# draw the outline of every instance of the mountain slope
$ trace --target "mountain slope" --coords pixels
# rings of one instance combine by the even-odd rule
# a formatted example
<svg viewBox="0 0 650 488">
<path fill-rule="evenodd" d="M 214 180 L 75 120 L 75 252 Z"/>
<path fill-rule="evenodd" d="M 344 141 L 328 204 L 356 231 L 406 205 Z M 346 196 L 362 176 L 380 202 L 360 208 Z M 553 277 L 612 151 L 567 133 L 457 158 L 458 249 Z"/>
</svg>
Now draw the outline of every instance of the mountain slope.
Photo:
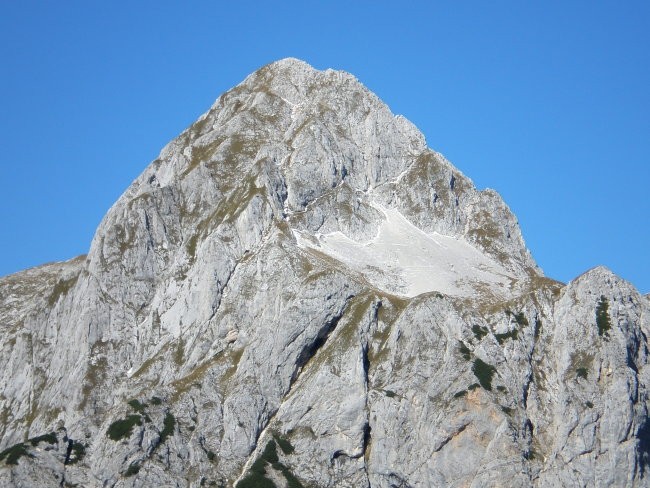
<svg viewBox="0 0 650 488">
<path fill-rule="evenodd" d="M 2 396 L 0 481 L 18 486 L 207 486 L 380 486 L 549 486 L 642 486 L 650 449 L 647 395 L 648 300 L 604 268 L 595 268 L 565 286 L 544 277 L 525 247 L 516 219 L 495 191 L 480 191 L 443 157 L 427 148 L 422 134 L 404 118 L 395 115 L 351 75 L 330 70 L 320 72 L 293 58 L 263 67 L 217 100 L 210 110 L 172 142 L 115 203 L 98 228 L 87 256 L 9 276 L 0 281 Z"/>
</svg>

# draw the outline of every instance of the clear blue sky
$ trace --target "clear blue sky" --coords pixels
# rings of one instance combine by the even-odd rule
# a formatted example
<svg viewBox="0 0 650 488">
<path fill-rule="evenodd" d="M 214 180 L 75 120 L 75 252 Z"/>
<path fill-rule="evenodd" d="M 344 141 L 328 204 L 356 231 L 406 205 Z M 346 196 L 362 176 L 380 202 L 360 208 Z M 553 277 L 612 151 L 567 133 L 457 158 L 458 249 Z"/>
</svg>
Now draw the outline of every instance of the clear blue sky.
<svg viewBox="0 0 650 488">
<path fill-rule="evenodd" d="M 2 189 L 0 196 L 0 276 L 49 261 L 66 259 L 86 252 L 97 224 L 112 204 L 166 143 L 194 121 L 222 93 L 260 66 L 286 56 L 298 57 L 321 69 L 331 67 L 352 72 L 392 108 L 414 122 L 424 133 L 430 146 L 441 152 L 480 187 L 497 189 L 519 218 L 527 244 L 547 275 L 565 282 L 601 263 L 635 284 L 644 293 L 650 292 L 650 197 L 650 2 L 520 2 L 365 2 L 348 0 L 344 2 L 184 2 L 4 1 L 0 7 L 0 157 Z"/>
</svg>

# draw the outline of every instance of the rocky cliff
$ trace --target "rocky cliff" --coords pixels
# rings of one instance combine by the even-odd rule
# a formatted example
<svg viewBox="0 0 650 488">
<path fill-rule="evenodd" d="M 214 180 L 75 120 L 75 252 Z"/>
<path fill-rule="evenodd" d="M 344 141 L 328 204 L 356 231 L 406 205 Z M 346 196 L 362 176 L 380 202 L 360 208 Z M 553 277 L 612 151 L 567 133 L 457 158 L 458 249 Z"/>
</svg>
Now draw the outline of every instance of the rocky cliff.
<svg viewBox="0 0 650 488">
<path fill-rule="evenodd" d="M 222 96 L 200 119 L 164 148 L 110 210 L 98 228 L 87 256 L 36 268 L 0 279 L 0 485 L 32 487 L 222 486 L 227 487 L 642 486 L 650 484 L 650 425 L 648 418 L 650 299 L 601 266 L 565 285 L 544 277 L 526 248 L 515 217 L 494 190 L 477 191 L 470 180 L 426 144 L 423 135 L 403 117 L 396 116 L 350 74 L 331 70 L 319 71 L 296 59 L 285 59 L 262 68 Z"/>
</svg>

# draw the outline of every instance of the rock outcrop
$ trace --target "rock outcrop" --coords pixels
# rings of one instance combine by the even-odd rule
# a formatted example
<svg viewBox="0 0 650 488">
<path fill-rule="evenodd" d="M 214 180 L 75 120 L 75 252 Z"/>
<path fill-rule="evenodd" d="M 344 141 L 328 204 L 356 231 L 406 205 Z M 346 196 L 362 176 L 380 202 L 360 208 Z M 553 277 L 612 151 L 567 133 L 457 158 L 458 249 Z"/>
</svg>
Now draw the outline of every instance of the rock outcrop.
<svg viewBox="0 0 650 488">
<path fill-rule="evenodd" d="M 168 145 L 113 206 L 99 226 L 87 256 L 26 271 L 0 279 L 0 483 L 4 486 L 139 486 L 416 487 L 443 486 L 645 486 L 650 476 L 650 425 L 648 415 L 650 300 L 603 267 L 595 268 L 566 285 L 544 277 L 525 246 L 516 218 L 494 190 L 477 190 L 469 179 L 428 146 L 420 132 L 402 116 L 396 116 L 349 73 L 316 70 L 296 59 L 285 59 L 262 68 L 219 98 L 207 113 Z"/>
</svg>

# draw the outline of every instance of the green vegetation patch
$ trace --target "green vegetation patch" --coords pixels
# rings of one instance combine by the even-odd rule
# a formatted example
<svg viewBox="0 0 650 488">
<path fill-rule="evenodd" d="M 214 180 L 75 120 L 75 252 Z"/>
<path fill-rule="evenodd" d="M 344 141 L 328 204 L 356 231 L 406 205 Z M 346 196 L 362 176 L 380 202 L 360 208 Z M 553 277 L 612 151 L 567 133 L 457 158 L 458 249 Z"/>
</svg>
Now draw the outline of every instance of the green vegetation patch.
<svg viewBox="0 0 650 488">
<path fill-rule="evenodd" d="M 73 441 L 71 448 L 70 455 L 67 464 L 74 464 L 80 461 L 84 458 L 86 450 L 86 446 L 79 442 Z"/>
<path fill-rule="evenodd" d="M 128 477 L 136 475 L 139 471 L 141 466 L 138 462 L 134 462 L 130 464 L 125 473 L 125 476 Z"/>
<path fill-rule="evenodd" d="M 396 393 L 394 391 L 390 390 L 384 390 L 385 395 L 390 398 L 392 398 L 396 396 Z"/>
<path fill-rule="evenodd" d="M 18 443 L 1 452 L 0 453 L 0 461 L 4 460 L 7 465 L 17 465 L 19 460 L 22 456 L 26 456 L 33 457 L 27 450 L 27 446 L 22 443 Z"/>
<path fill-rule="evenodd" d="M 293 453 L 295 449 L 288 439 L 286 439 L 277 434 L 274 434 L 274 438 L 280 448 L 285 455 L 289 455 Z"/>
<path fill-rule="evenodd" d="M 305 488 L 300 482 L 293 474 L 290 469 L 281 463 L 274 463 L 273 465 L 274 469 L 281 471 L 287 482 L 287 488 Z"/>
<path fill-rule="evenodd" d="M 108 362 L 106 357 L 98 357 L 95 362 L 90 362 L 86 371 L 85 378 L 82 388 L 83 397 L 79 405 L 79 409 L 83 410 L 87 404 L 88 400 L 93 392 L 101 383 L 105 381 L 106 373 L 108 366 Z M 98 343 L 101 347 L 104 343 Z M 94 352 L 95 345 L 93 346 L 93 354 Z"/>
<path fill-rule="evenodd" d="M 41 442 L 46 442 L 50 444 L 56 444 L 57 442 L 57 438 L 56 433 L 52 432 L 47 434 L 39 436 L 29 439 L 29 443 L 30 442 L 32 446 L 36 446 Z"/>
<path fill-rule="evenodd" d="M 271 464 L 279 461 L 277 453 L 277 444 L 271 439 L 266 445 L 261 457 L 263 460 Z"/>
<path fill-rule="evenodd" d="M 50 307 L 57 303 L 57 302 L 62 296 L 67 294 L 70 290 L 76 283 L 78 279 L 78 275 L 77 275 L 67 280 L 60 279 L 54 287 L 51 294 L 48 298 L 48 304 Z"/>
<path fill-rule="evenodd" d="M 515 313 L 508 311 L 507 313 L 512 314 L 516 322 L 520 327 L 524 327 L 529 325 L 529 323 L 523 312 L 519 312 L 515 314 Z"/>
<path fill-rule="evenodd" d="M 454 398 L 460 398 L 466 396 L 468 391 L 466 390 L 461 390 L 454 394 Z"/>
<path fill-rule="evenodd" d="M 611 323 L 608 311 L 609 306 L 607 298 L 602 294 L 596 308 L 596 321 L 598 329 L 599 336 L 609 337 L 609 331 L 611 328 Z"/>
<path fill-rule="evenodd" d="M 493 334 L 500 345 L 502 345 L 506 340 L 511 339 L 518 339 L 519 328 L 528 326 L 529 323 L 523 312 L 515 313 L 509 310 L 505 310 L 505 314 L 513 317 L 518 326 L 504 333 L 497 334 Z M 537 334 L 537 328 L 536 331 Z"/>
<path fill-rule="evenodd" d="M 580 351 L 572 354 L 570 358 L 570 364 L 567 370 L 567 376 L 569 376 L 573 370 L 575 372 L 576 378 L 588 379 L 588 374 L 592 367 L 594 356 L 582 351 Z"/>
<path fill-rule="evenodd" d="M 464 342 L 460 341 L 459 340 L 458 351 L 465 360 L 469 361 L 471 358 L 471 352 L 470 350 Z"/>
<path fill-rule="evenodd" d="M 496 370 L 492 365 L 486 363 L 479 358 L 476 358 L 473 363 L 472 370 L 479 382 L 481 387 L 491 392 L 492 387 L 491 382 Z"/>
<path fill-rule="evenodd" d="M 160 434 L 160 444 L 164 443 L 173 433 L 175 425 L 175 417 L 169 412 L 167 412 L 163 424 L 163 429 Z"/>
<path fill-rule="evenodd" d="M 507 332 L 499 334 L 495 334 L 495 337 L 500 345 L 501 345 L 508 339 L 513 338 L 511 339 L 516 339 L 518 336 L 518 329 L 515 328 Z"/>
<path fill-rule="evenodd" d="M 142 426 L 142 419 L 141 415 L 130 415 L 125 418 L 114 422 L 110 425 L 107 431 L 107 436 L 115 442 L 130 436 L 132 434 L 133 428 L 135 425 Z"/>
<path fill-rule="evenodd" d="M 162 400 L 159 397 L 155 396 L 150 399 L 151 404 L 157 406 L 162 404 Z"/>
<path fill-rule="evenodd" d="M 128 401 L 128 405 L 136 412 L 140 414 L 144 414 L 145 413 L 145 409 L 148 405 L 146 403 L 142 403 L 136 399 L 135 399 Z"/>
<path fill-rule="evenodd" d="M 472 391 L 480 387 L 480 384 L 478 383 L 474 383 L 468 386 L 468 391 Z"/>
<path fill-rule="evenodd" d="M 472 326 L 472 331 L 474 334 L 477 340 L 479 340 L 479 341 L 488 334 L 488 329 L 485 327 L 476 324 Z"/>
<path fill-rule="evenodd" d="M 266 467 L 270 464 L 272 468 L 281 472 L 285 478 L 288 488 L 305 488 L 300 482 L 291 472 L 286 466 L 279 462 L 279 458 L 277 452 L 278 443 L 285 454 L 291 454 L 294 449 L 288 441 L 274 434 L 275 440 L 270 440 L 266 445 L 262 454 L 252 465 L 247 476 L 237 483 L 236 488 L 277 488 L 273 481 L 265 477 L 266 471 Z"/>
<path fill-rule="evenodd" d="M 178 345 L 176 350 L 175 350 L 173 359 L 175 364 L 179 367 L 183 365 L 183 360 L 185 352 L 184 348 L 185 344 L 183 339 L 179 339 Z"/>
<path fill-rule="evenodd" d="M 255 475 L 264 476 L 266 473 L 265 465 L 266 467 L 266 461 L 260 457 L 252 464 L 251 469 L 250 467 L 251 474 Z"/>
<path fill-rule="evenodd" d="M 252 472 L 237 483 L 236 488 L 277 488 L 275 484 L 269 479 L 265 477 L 256 473 Z"/>
</svg>

